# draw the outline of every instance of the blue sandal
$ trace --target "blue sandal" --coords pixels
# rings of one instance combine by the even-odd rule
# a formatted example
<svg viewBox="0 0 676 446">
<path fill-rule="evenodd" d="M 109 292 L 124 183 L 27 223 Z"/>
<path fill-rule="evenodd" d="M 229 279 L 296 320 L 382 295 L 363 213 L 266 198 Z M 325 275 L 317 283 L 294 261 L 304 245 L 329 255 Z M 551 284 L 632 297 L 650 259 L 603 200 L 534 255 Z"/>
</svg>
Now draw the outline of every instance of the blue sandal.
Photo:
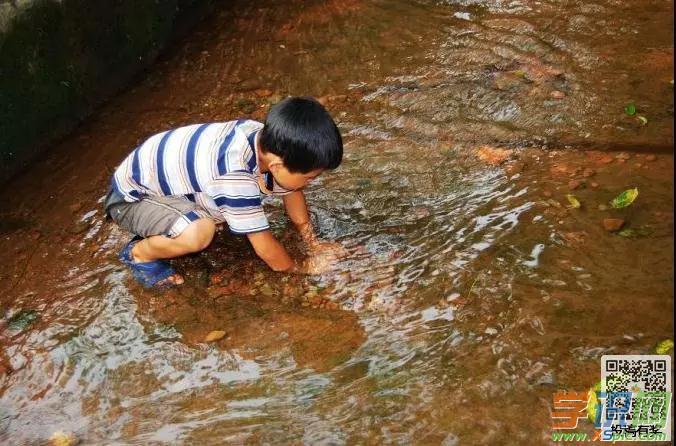
<svg viewBox="0 0 676 446">
<path fill-rule="evenodd" d="M 155 286 L 160 282 L 177 273 L 167 261 L 158 260 L 147 262 L 134 262 L 131 252 L 133 247 L 141 239 L 136 237 L 123 247 L 118 256 L 119 259 L 130 268 L 135 279 L 145 287 L 148 288 Z M 168 286 L 173 285 L 172 283 L 168 283 L 161 286 Z"/>
</svg>

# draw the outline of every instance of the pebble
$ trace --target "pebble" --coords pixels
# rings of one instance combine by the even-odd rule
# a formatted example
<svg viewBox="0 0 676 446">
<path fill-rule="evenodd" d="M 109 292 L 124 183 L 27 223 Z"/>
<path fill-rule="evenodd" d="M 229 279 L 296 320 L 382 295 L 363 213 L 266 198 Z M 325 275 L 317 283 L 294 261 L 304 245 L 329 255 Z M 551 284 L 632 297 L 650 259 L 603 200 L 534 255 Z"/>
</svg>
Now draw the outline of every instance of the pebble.
<svg viewBox="0 0 676 446">
<path fill-rule="evenodd" d="M 597 160 L 597 163 L 603 165 L 612 163 L 614 159 L 612 156 L 608 155 L 604 155 Z"/>
<path fill-rule="evenodd" d="M 597 172 L 593 169 L 589 168 L 585 168 L 582 173 L 582 176 L 586 178 L 588 178 L 594 176 L 596 173 Z"/>
<path fill-rule="evenodd" d="M 569 189 L 574 190 L 578 189 L 579 188 L 584 184 L 583 181 L 575 179 L 571 180 L 570 180 L 568 184 Z"/>
<path fill-rule="evenodd" d="M 657 158 L 658 157 L 654 154 L 649 154 L 644 158 L 648 161 L 652 161 L 651 162 L 656 160 Z"/>
<path fill-rule="evenodd" d="M 272 96 L 273 92 L 271 90 L 267 89 L 258 89 L 254 91 L 255 95 L 261 98 L 266 98 Z"/>
<path fill-rule="evenodd" d="M 495 147 L 487 146 L 483 146 L 478 148 L 476 152 L 476 156 L 482 161 L 492 165 L 498 165 L 503 163 L 509 159 L 513 155 L 514 151 L 510 149 L 504 149 Z"/>
<path fill-rule="evenodd" d="M 602 224 L 605 230 L 610 232 L 614 232 L 619 230 L 623 227 L 625 222 L 623 219 L 615 218 L 607 218 L 603 219 Z"/>
<path fill-rule="evenodd" d="M 508 166 L 507 166 L 506 170 L 509 175 L 514 175 L 522 172 L 525 168 L 526 167 L 524 162 L 518 161 L 513 163 L 512 163 Z"/>
<path fill-rule="evenodd" d="M 590 186 L 593 188 L 597 188 L 599 187 L 599 183 L 595 182 L 590 182 Z"/>
<path fill-rule="evenodd" d="M 555 90 L 550 93 L 550 96 L 555 99 L 562 99 L 566 97 L 565 93 L 561 91 Z"/>
<path fill-rule="evenodd" d="M 219 330 L 214 330 L 207 334 L 208 335 L 204 338 L 204 342 L 214 342 L 219 340 L 225 337 L 226 333 L 225 331 Z"/>
</svg>

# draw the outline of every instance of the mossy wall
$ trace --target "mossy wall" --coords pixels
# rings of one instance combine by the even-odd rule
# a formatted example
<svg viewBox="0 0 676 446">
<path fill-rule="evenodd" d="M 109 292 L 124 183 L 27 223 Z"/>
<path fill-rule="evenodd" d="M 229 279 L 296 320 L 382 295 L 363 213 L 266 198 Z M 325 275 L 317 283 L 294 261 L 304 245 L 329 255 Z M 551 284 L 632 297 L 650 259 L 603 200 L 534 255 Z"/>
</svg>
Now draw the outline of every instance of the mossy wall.
<svg viewBox="0 0 676 446">
<path fill-rule="evenodd" d="M 177 32 L 186 29 L 209 8 L 210 0 L 26 0 L 0 3 L 0 181 L 3 181 L 37 156 L 49 142 L 71 130 L 99 104 L 123 87 L 136 74 L 151 63 Z"/>
</svg>

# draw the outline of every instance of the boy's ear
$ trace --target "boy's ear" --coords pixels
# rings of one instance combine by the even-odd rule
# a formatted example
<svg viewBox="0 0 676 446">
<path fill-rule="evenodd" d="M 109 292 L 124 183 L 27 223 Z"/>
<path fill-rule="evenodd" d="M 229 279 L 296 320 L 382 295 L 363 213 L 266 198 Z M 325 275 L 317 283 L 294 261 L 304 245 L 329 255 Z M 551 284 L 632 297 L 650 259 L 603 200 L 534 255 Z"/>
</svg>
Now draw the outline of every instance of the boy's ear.
<svg viewBox="0 0 676 446">
<path fill-rule="evenodd" d="M 269 170 L 274 174 L 276 174 L 280 169 L 284 167 L 283 163 L 280 158 L 280 160 L 275 160 L 271 161 L 268 165 Z"/>
</svg>

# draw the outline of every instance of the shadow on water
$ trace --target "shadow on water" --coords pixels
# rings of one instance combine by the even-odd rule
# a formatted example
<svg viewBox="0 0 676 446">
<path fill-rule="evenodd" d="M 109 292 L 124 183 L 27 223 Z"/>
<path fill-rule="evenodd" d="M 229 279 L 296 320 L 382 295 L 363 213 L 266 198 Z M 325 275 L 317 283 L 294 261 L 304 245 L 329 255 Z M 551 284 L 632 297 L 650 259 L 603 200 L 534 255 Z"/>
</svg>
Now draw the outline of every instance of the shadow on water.
<svg viewBox="0 0 676 446">
<path fill-rule="evenodd" d="M 556 389 L 584 390 L 598 380 L 600 355 L 645 353 L 673 331 L 673 155 L 664 149 L 672 143 L 673 87 L 672 4 L 662 1 L 535 2 L 467 1 L 419 2 L 336 0 L 324 2 L 290 2 L 283 8 L 261 0 L 218 11 L 135 88 L 114 101 L 4 194 L 0 211 L 0 443 L 37 445 L 59 430 L 74 432 L 84 444 L 264 444 L 548 444 L 551 427 L 551 397 Z M 322 238 L 340 241 L 351 252 L 332 272 L 316 277 L 293 277 L 268 271 L 244 240 L 221 232 L 207 251 L 174 262 L 189 280 L 183 288 L 166 292 L 140 290 L 114 256 L 128 236 L 101 218 L 100 202 L 112 169 L 134 144 L 150 134 L 175 125 L 245 116 L 262 119 L 268 106 L 289 93 L 319 96 L 338 121 L 346 144 L 343 166 L 317 179 L 307 192 L 315 224 Z M 299 256 L 303 253 L 278 200 L 265 202 L 275 234 Z M 608 209 L 607 202 L 628 187 L 639 187 L 639 199 L 626 210 Z M 600 223 L 607 218 L 622 218 L 628 233 L 607 232 Z M 631 101 L 648 123 L 622 112 Z M 203 342 L 216 329 L 225 332 L 217 342 Z M 571 208 L 565 194 L 574 194 L 582 206 Z"/>
</svg>

